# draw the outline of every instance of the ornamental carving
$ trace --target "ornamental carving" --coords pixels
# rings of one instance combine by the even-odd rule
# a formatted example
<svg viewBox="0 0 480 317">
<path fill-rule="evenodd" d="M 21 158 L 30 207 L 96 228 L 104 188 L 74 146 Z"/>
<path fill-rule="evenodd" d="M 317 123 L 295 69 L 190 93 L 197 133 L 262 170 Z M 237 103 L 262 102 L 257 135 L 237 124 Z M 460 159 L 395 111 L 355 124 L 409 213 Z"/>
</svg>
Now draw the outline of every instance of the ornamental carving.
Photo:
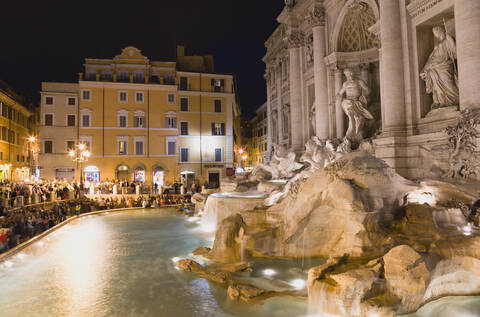
<svg viewBox="0 0 480 317">
<path fill-rule="evenodd" d="M 326 21 L 325 16 L 325 9 L 323 8 L 316 7 L 309 11 L 309 12 L 306 18 L 308 22 L 312 28 L 318 26 L 324 26 Z"/>
<path fill-rule="evenodd" d="M 298 30 L 291 30 L 288 35 L 287 40 L 289 49 L 290 48 L 298 48 L 302 46 L 304 42 L 304 36 L 302 32 Z"/>
</svg>

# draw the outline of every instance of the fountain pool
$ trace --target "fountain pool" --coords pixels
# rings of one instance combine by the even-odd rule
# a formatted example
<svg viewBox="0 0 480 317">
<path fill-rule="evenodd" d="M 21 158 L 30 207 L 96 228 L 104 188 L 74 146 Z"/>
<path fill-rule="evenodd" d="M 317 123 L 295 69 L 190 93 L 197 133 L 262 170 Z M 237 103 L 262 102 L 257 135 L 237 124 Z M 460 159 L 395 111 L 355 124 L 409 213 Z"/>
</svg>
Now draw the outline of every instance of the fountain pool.
<svg viewBox="0 0 480 317">
<path fill-rule="evenodd" d="M 196 228 L 175 212 L 164 210 L 138 210 L 84 217 L 69 224 L 30 246 L 7 261 L 0 264 L 0 316 L 189 316 L 295 316 L 307 314 L 306 301 L 282 298 L 273 298 L 260 305 L 249 305 L 229 300 L 225 288 L 193 275 L 176 270 L 171 258 L 188 256 L 190 252 L 200 245 L 208 246 L 212 243 L 208 236 L 201 236 Z"/>
</svg>

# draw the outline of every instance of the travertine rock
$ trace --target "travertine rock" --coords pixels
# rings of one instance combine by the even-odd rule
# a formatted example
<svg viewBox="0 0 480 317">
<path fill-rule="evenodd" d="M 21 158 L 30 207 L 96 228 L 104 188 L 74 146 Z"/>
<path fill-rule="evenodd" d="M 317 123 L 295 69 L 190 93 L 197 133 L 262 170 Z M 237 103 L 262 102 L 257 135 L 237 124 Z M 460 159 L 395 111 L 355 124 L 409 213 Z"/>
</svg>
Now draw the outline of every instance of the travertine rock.
<svg viewBox="0 0 480 317">
<path fill-rule="evenodd" d="M 390 291 L 402 299 L 402 308 L 406 311 L 416 310 L 420 305 L 430 277 L 430 273 L 422 256 L 410 247 L 405 245 L 401 245 L 390 250 L 387 254 L 383 256 L 385 272 L 385 277 L 387 281 L 387 285 Z"/>
<path fill-rule="evenodd" d="M 216 261 L 224 263 L 231 263 L 240 262 L 242 259 L 242 254 L 243 250 L 241 244 L 246 226 L 242 218 L 238 213 L 223 220 L 220 225 L 216 233 L 214 244 L 211 251 L 209 252 L 208 257 Z"/>
<path fill-rule="evenodd" d="M 250 302 L 256 298 L 256 297 L 266 294 L 265 290 L 249 285 L 241 284 L 231 284 L 228 288 L 228 294 L 231 299 L 236 300 L 242 300 L 246 302 Z"/>
<path fill-rule="evenodd" d="M 211 250 L 211 248 L 205 247 L 198 247 L 198 248 L 193 251 L 192 250 L 192 255 L 197 256 L 203 256 L 208 254 Z"/>
<path fill-rule="evenodd" d="M 205 271 L 205 269 L 203 266 L 196 262 L 192 260 L 188 259 L 181 259 L 176 263 L 177 267 L 181 270 L 186 271 L 197 273 L 201 273 Z"/>
</svg>

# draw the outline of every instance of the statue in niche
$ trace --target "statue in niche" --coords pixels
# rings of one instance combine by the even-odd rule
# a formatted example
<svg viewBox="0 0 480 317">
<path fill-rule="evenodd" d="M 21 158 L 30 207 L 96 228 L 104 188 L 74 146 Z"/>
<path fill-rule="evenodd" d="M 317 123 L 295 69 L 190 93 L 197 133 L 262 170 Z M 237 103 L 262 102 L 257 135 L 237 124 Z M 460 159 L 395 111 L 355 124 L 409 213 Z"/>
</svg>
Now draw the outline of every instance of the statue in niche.
<svg viewBox="0 0 480 317">
<path fill-rule="evenodd" d="M 432 30 L 437 42 L 424 67 L 420 74 L 420 78 L 426 82 L 426 92 L 433 95 L 433 103 L 431 109 L 453 106 L 458 106 L 459 102 L 458 79 L 455 63 L 456 55 L 456 46 L 455 41 L 446 31 L 445 27 L 437 26 Z"/>
<path fill-rule="evenodd" d="M 315 99 L 310 109 L 310 120 L 311 126 L 313 130 L 312 130 L 315 134 L 316 130 L 316 105 L 315 107 L 316 102 Z"/>
<path fill-rule="evenodd" d="M 354 73 L 351 69 L 347 68 L 344 71 L 347 81 L 343 84 L 342 88 L 336 96 L 336 102 L 339 103 L 346 114 L 349 120 L 348 128 L 344 139 L 347 140 L 351 143 L 359 144 L 363 139 L 363 129 L 366 119 L 371 120 L 374 118 L 366 108 L 370 91 L 367 85 L 363 80 L 355 78 Z"/>
<path fill-rule="evenodd" d="M 313 36 L 311 36 L 307 38 L 306 49 L 306 65 L 307 67 L 311 67 L 313 65 L 314 61 L 314 57 L 313 40 Z"/>
</svg>

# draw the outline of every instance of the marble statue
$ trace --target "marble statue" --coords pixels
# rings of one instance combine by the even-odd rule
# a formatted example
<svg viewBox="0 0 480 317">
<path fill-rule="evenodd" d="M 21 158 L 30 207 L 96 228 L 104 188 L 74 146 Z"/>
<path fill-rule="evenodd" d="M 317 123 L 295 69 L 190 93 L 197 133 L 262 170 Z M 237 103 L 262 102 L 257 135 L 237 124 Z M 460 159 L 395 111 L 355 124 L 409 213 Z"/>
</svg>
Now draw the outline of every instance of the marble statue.
<svg viewBox="0 0 480 317">
<path fill-rule="evenodd" d="M 310 109 L 310 118 L 311 126 L 314 132 L 316 131 L 316 101 L 314 100 L 313 104 Z"/>
<path fill-rule="evenodd" d="M 354 73 L 351 69 L 347 68 L 344 71 L 347 80 L 343 85 L 341 89 L 336 96 L 337 103 L 340 103 L 349 120 L 348 128 L 346 133 L 345 138 L 352 142 L 360 143 L 363 138 L 363 129 L 365 121 L 374 119 L 370 112 L 366 109 L 368 97 L 370 93 L 370 90 L 364 81 L 359 79 L 355 78 Z"/>
<path fill-rule="evenodd" d="M 430 108 L 434 109 L 451 106 L 457 106 L 459 103 L 459 93 L 457 83 L 457 75 L 455 63 L 456 55 L 456 46 L 455 41 L 451 36 L 447 34 L 445 28 L 440 26 L 433 27 L 433 33 L 437 42 L 424 67 L 420 74 L 420 78 L 425 81 L 427 93 L 433 95 L 433 103 Z"/>
<path fill-rule="evenodd" d="M 294 176 L 294 172 L 299 169 L 303 167 L 303 165 L 295 161 L 297 155 L 292 150 L 288 150 L 282 145 L 275 145 L 271 160 L 268 164 L 258 164 L 252 172 L 253 176 L 257 175 L 261 175 L 262 173 L 266 173 L 270 174 L 272 179 L 290 178 Z"/>
</svg>

